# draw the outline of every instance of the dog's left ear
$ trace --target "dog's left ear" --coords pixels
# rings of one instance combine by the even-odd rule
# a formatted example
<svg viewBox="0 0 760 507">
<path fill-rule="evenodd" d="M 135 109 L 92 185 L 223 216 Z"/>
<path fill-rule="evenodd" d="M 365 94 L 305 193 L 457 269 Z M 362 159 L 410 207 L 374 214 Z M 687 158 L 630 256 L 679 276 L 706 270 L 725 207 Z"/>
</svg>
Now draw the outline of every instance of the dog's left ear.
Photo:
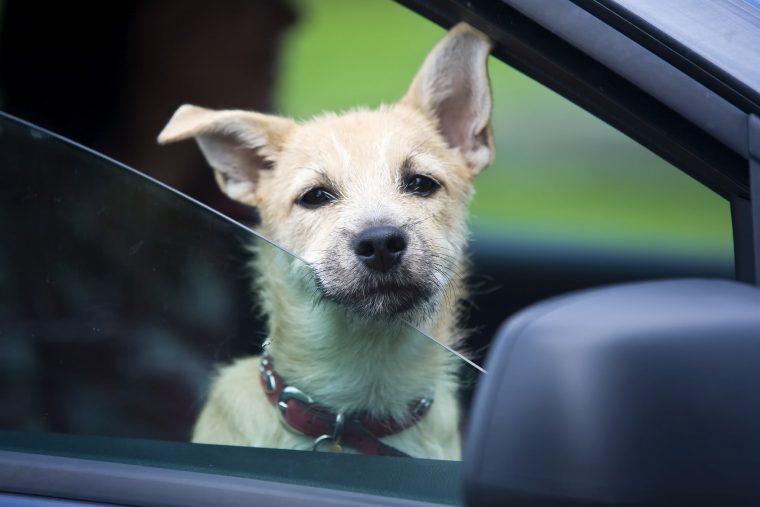
<svg viewBox="0 0 760 507">
<path fill-rule="evenodd" d="M 494 152 L 492 131 L 490 123 L 491 105 L 491 92 L 487 69 L 487 60 L 492 44 L 486 36 L 465 23 L 460 23 L 450 30 L 446 36 L 436 45 L 426 59 L 401 103 L 416 108 L 436 122 L 439 130 L 451 147 L 460 151 L 472 171 L 477 174 L 492 161 Z"/>
</svg>

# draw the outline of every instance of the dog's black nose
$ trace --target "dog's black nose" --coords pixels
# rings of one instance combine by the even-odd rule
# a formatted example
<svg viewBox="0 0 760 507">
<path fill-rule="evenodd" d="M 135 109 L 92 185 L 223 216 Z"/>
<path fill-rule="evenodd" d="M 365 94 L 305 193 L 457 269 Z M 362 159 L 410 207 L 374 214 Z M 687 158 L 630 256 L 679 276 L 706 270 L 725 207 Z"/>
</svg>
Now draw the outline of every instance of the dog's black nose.
<svg viewBox="0 0 760 507">
<path fill-rule="evenodd" d="M 381 272 L 386 272 L 399 262 L 407 246 L 405 234 L 401 229 L 391 226 L 379 226 L 366 229 L 357 235 L 352 242 L 352 246 L 357 257 L 370 269 Z"/>
</svg>

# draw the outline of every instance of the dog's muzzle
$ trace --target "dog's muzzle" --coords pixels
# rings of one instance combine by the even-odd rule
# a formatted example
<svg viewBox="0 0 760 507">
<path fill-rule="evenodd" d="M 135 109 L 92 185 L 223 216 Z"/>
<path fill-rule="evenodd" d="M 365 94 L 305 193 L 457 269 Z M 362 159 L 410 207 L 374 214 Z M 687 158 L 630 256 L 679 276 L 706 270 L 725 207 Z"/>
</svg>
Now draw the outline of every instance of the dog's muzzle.
<svg viewBox="0 0 760 507">
<path fill-rule="evenodd" d="M 428 249 L 420 237 L 410 237 L 411 231 L 392 225 L 382 224 L 370 226 L 358 232 L 354 232 L 341 238 L 315 267 L 315 277 L 318 293 L 325 299 L 349 308 L 366 317 L 392 317 L 426 310 L 441 286 L 437 276 L 440 266 L 427 261 L 423 255 Z"/>
</svg>

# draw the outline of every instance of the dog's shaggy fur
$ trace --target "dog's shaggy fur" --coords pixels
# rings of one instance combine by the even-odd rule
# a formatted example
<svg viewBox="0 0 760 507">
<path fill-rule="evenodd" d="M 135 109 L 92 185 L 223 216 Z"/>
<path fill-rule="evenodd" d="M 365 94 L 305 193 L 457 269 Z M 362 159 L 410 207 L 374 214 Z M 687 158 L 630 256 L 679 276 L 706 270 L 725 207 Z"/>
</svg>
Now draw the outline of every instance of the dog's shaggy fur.
<svg viewBox="0 0 760 507">
<path fill-rule="evenodd" d="M 368 413 L 381 418 L 405 419 L 409 401 L 431 394 L 436 398 L 426 416 L 415 426 L 381 440 L 415 457 L 457 459 L 460 455 L 456 370 L 458 362 L 449 352 L 400 321 L 405 320 L 427 330 L 451 347 L 460 340 L 458 303 L 465 297 L 467 211 L 474 177 L 491 161 L 493 150 L 490 120 L 491 99 L 486 64 L 491 42 L 471 27 L 460 23 L 434 48 L 400 102 L 374 110 L 359 109 L 342 115 L 327 114 L 304 123 L 253 112 L 213 111 L 191 106 L 180 107 L 158 138 L 161 144 L 194 137 L 216 173 L 219 184 L 230 197 L 258 208 L 262 219 L 258 231 L 302 260 L 272 248 L 259 248 L 255 263 L 259 298 L 268 321 L 269 350 L 280 376 L 335 412 Z M 194 430 L 193 441 L 254 446 L 311 449 L 314 439 L 293 432 L 284 426 L 260 385 L 258 357 L 249 357 L 221 369 Z M 387 271 L 370 270 L 358 257 L 354 242 L 361 232 L 376 226 L 392 226 L 406 241 L 400 262 Z M 316 206 L 304 205 L 316 189 L 325 190 Z"/>
</svg>

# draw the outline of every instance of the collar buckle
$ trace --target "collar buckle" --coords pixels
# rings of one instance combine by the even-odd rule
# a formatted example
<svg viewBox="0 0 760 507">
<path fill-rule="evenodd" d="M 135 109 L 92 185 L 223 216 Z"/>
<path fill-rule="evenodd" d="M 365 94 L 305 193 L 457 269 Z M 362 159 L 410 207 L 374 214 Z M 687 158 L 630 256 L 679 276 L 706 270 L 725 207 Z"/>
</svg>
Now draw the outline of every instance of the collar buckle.
<svg viewBox="0 0 760 507">
<path fill-rule="evenodd" d="M 286 419 L 288 407 L 288 401 L 295 400 L 305 405 L 314 405 L 314 400 L 299 389 L 292 386 L 285 386 L 282 390 L 277 399 L 277 406 L 282 417 Z"/>
</svg>

